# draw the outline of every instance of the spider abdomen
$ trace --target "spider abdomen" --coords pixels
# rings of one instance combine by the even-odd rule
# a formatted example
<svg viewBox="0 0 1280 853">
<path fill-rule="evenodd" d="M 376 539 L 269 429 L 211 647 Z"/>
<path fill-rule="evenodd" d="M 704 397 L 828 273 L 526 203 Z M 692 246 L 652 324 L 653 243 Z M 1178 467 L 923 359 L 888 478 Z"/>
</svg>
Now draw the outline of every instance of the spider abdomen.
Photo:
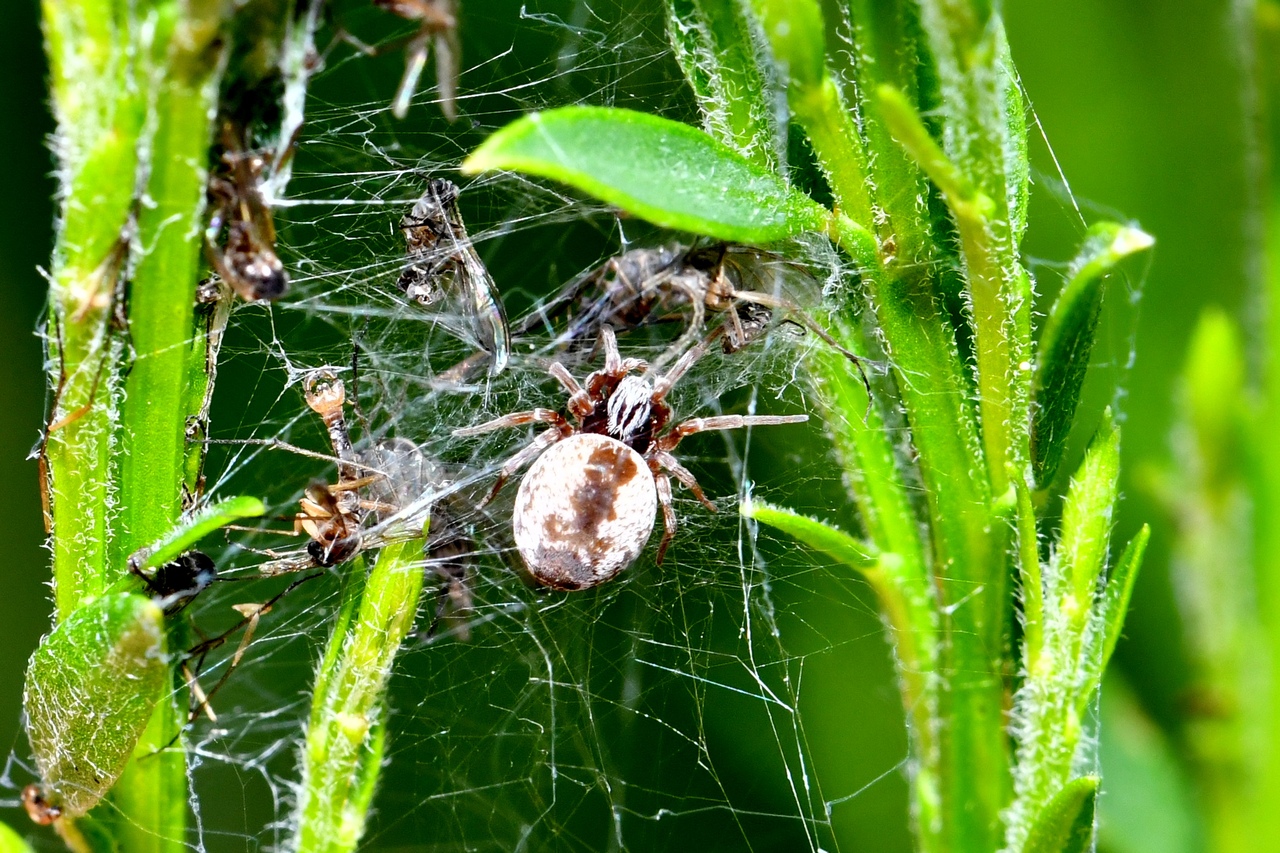
<svg viewBox="0 0 1280 853">
<path fill-rule="evenodd" d="M 543 453 L 523 478 L 514 504 L 513 529 L 516 545 L 534 579 L 544 585 L 563 590 L 584 589 L 610 580 L 639 557 L 652 531 L 657 508 L 656 483 L 647 463 L 637 451 L 614 439 L 600 434 L 578 434 L 560 441 Z"/>
</svg>

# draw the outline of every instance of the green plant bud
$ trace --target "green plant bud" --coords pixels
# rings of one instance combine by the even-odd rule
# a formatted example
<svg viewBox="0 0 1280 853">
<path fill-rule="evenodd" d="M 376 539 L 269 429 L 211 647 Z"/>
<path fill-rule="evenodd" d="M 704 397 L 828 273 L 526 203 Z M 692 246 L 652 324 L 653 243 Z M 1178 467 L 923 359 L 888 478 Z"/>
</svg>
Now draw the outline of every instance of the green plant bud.
<svg viewBox="0 0 1280 853">
<path fill-rule="evenodd" d="M 1044 806 L 1030 832 L 1023 848 L 1024 853 L 1084 853 L 1091 848 L 1098 781 L 1096 777 L 1089 776 L 1072 779 Z"/>
<path fill-rule="evenodd" d="M 1105 221 L 1091 228 L 1079 253 L 1072 263 L 1067 283 L 1049 315 L 1040 342 L 1034 390 L 1035 407 L 1032 430 L 1032 461 L 1036 482 L 1041 489 L 1049 486 L 1058 470 L 1074 419 L 1091 354 L 1102 304 L 1106 276 L 1126 257 L 1153 245 L 1154 239 L 1139 229 Z"/>
<path fill-rule="evenodd" d="M 123 592 L 96 598 L 78 608 L 45 637 L 32 657 L 27 671 L 24 704 L 27 717 L 27 733 L 42 784 L 23 799 L 39 797 L 47 823 L 59 817 L 78 818 L 98 803 L 121 775 L 159 700 L 170 684 L 162 610 L 146 596 Z"/>
</svg>

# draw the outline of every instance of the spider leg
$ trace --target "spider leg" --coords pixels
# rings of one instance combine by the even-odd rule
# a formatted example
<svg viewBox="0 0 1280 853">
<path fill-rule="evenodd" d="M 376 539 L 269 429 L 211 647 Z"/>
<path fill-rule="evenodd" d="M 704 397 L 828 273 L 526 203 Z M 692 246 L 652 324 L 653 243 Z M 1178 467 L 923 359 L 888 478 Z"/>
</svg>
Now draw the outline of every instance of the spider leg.
<svg viewBox="0 0 1280 853">
<path fill-rule="evenodd" d="M 660 450 L 651 454 L 650 458 L 668 471 L 683 485 L 690 490 L 699 501 L 711 512 L 718 512 L 717 508 L 705 495 L 693 474 L 676 460 L 676 458 L 668 452 Z"/>
<path fill-rule="evenodd" d="M 707 293 L 686 283 L 678 283 L 681 279 L 672 277 L 673 288 L 683 292 L 691 306 L 692 314 L 685 329 L 673 344 L 656 360 L 654 368 L 662 367 L 675 353 L 682 353 L 686 351 L 701 332 L 705 323 Z"/>
<path fill-rule="evenodd" d="M 490 503 L 496 496 L 507 480 L 514 474 L 542 453 L 548 447 L 570 434 L 572 431 L 566 423 L 564 429 L 554 426 L 545 431 L 538 436 L 528 445 L 505 462 L 488 496 L 480 503 L 478 508 L 482 508 Z"/>
<path fill-rule="evenodd" d="M 398 119 L 402 119 L 406 116 L 413 97 L 417 89 L 417 85 L 426 64 L 432 39 L 432 33 L 425 28 L 412 39 L 406 49 L 406 66 L 398 89 L 392 104 L 393 115 Z"/>
<path fill-rule="evenodd" d="M 671 389 L 693 365 L 699 359 L 706 353 L 710 339 L 706 339 L 686 351 L 669 371 L 654 381 L 653 385 L 654 389 L 652 399 L 656 401 L 661 401 Z"/>
<path fill-rule="evenodd" d="M 672 502 L 672 493 L 669 476 L 656 464 L 651 462 L 650 467 L 653 472 L 658 498 L 662 511 L 664 523 L 664 533 L 659 545 L 655 561 L 656 565 L 661 565 L 666 551 L 675 534 L 677 525 L 677 519 Z"/>
<path fill-rule="evenodd" d="M 683 438 L 696 433 L 708 431 L 737 429 L 746 427 L 800 423 L 808 420 L 808 415 L 721 415 L 702 418 L 695 418 L 682 422 L 655 441 L 654 446 L 658 452 L 673 450 Z"/>
<path fill-rule="evenodd" d="M 554 410 L 538 408 L 529 411 L 511 414 L 474 426 L 455 429 L 452 434 L 456 437 L 467 437 L 505 428 L 527 425 L 533 423 L 543 423 L 550 424 L 558 430 L 563 431 L 571 429 L 570 425 L 560 413 Z"/>
</svg>

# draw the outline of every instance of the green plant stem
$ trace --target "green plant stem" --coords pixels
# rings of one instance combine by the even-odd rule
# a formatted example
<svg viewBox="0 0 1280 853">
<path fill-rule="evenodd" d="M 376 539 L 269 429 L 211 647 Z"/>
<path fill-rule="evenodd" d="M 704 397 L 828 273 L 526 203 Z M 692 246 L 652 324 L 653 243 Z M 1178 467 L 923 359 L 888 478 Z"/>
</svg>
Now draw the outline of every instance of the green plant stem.
<svg viewBox="0 0 1280 853">
<path fill-rule="evenodd" d="M 954 340 L 943 319 L 928 273 L 913 267 L 883 270 L 878 267 L 863 271 L 912 428 L 934 530 L 935 573 L 942 616 L 940 711 L 949 724 L 941 731 L 940 777 L 944 812 L 940 827 L 921 826 L 922 833 L 938 832 L 935 850 L 993 850 L 1008 786 L 1008 757 L 1004 739 L 1000 636 L 1004 595 L 1004 557 L 991 537 L 991 501 L 985 477 L 973 475 L 974 460 L 982 459 Z M 840 240 L 853 257 L 866 257 L 870 234 L 843 230 Z"/>
<path fill-rule="evenodd" d="M 354 850 L 362 834 L 383 751 L 387 685 L 396 654 L 412 626 L 423 584 L 422 539 L 413 539 L 385 546 L 364 584 L 348 581 L 335 631 L 331 636 L 317 676 L 309 725 L 304 744 L 298 814 L 298 834 L 293 848 L 301 853 L 337 853 Z"/>
<path fill-rule="evenodd" d="M 157 7 L 150 66 L 142 79 L 152 92 L 153 129 L 150 141 L 146 199 L 138 214 L 139 243 L 145 248 L 132 276 L 128 308 L 129 336 L 133 358 L 126 378 L 120 421 L 122 452 L 118 471 L 121 514 L 110 554 L 112 572 L 123 574 L 128 555 L 162 537 L 176 525 L 182 510 L 187 406 L 195 285 L 199 276 L 208 151 L 211 138 L 211 117 L 216 109 L 221 51 L 216 41 L 223 5 L 217 0 L 163 3 Z M 186 788 L 184 750 L 170 748 L 180 736 L 182 720 L 170 703 L 161 703 L 127 770 L 111 795 L 119 810 L 115 834 L 122 848 L 142 853 L 185 850 Z"/>
<path fill-rule="evenodd" d="M 46 517 L 52 535 L 57 618 L 65 618 L 84 598 L 104 591 L 107 583 L 107 512 L 111 502 L 110 471 L 113 386 L 120 349 L 109 324 L 125 261 L 138 167 L 137 153 L 145 115 L 144 93 L 134 83 L 133 21 L 122 4 L 101 0 L 44 0 L 43 11 L 54 110 L 58 125 L 56 146 L 62 198 L 51 272 L 50 324 L 47 332 L 54 396 L 45 447 Z"/>
<path fill-rule="evenodd" d="M 129 331 L 134 357 L 126 382 L 121 427 L 125 444 L 143 451 L 123 454 L 120 470 L 120 503 L 123 511 L 122 528 L 114 543 L 115 564 L 122 569 L 123 557 L 161 537 L 174 526 L 180 513 L 184 474 L 186 421 L 195 292 L 200 270 L 208 152 L 212 135 L 211 118 L 216 108 L 222 53 L 214 40 L 221 23 L 218 0 L 204 0 L 162 6 L 155 58 L 155 121 L 147 195 L 149 201 L 139 213 L 139 240 L 147 250 L 134 271 L 129 297 Z M 193 369 L 204 370 L 203 361 Z"/>
</svg>

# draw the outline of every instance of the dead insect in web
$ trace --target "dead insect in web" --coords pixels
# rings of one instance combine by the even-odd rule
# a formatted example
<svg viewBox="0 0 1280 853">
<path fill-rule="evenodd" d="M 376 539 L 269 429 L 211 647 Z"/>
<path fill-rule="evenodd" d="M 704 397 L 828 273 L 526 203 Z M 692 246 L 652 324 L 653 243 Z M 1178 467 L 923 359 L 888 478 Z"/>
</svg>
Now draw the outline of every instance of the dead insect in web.
<svg viewBox="0 0 1280 853">
<path fill-rule="evenodd" d="M 655 378 L 633 374 L 647 367 L 641 359 L 621 359 L 612 328 L 604 326 L 599 334 L 606 362 L 581 384 L 558 361 L 548 370 L 569 395 L 565 414 L 547 408 L 512 414 L 476 426 L 455 430 L 454 435 L 469 436 L 497 429 L 542 423 L 550 426 L 502 466 L 490 498 L 523 466 L 537 459 L 520 483 L 513 515 L 513 530 L 517 548 L 534 578 L 544 585 L 563 590 L 584 589 L 610 580 L 638 558 L 651 533 L 660 503 L 665 527 L 655 560 L 659 565 L 676 530 L 670 476 L 686 486 L 709 510 L 716 511 L 692 475 L 671 453 L 684 438 L 699 432 L 804 422 L 808 415 L 770 416 L 727 415 L 690 419 L 668 428 L 673 413 L 664 399 L 675 384 L 706 352 L 709 338 L 685 352 L 668 372 Z"/>
<path fill-rule="evenodd" d="M 709 317 L 723 317 L 720 335 L 725 353 L 737 352 L 757 339 L 768 328 L 774 310 L 782 311 L 862 368 L 862 360 L 835 341 L 802 307 L 787 297 L 762 289 L 785 262 L 765 251 L 721 242 L 712 246 L 688 248 L 670 247 L 632 249 L 571 283 L 551 304 L 564 306 L 572 315 L 567 329 L 560 337 L 564 340 L 591 338 L 602 325 L 611 325 L 618 331 L 683 317 L 686 328 L 668 350 L 671 358 L 683 352 L 702 334 Z"/>
<path fill-rule="evenodd" d="M 22 799 L 30 817 L 38 823 L 47 824 L 62 818 L 78 818 L 93 808 L 118 780 L 150 720 L 157 702 L 171 689 L 172 682 L 162 608 L 149 597 L 135 593 L 111 593 L 94 598 L 72 611 L 41 642 L 28 665 L 24 698 L 27 734 L 41 782 L 24 790 Z"/>
<path fill-rule="evenodd" d="M 338 461 L 338 481 L 335 486 L 316 480 L 308 486 L 301 501 L 301 513 L 296 517 L 295 526 L 311 538 L 306 551 L 317 566 L 328 567 L 344 562 L 354 556 L 361 546 L 361 529 L 367 508 L 358 491 L 378 480 L 378 475 L 362 477 L 363 465 L 357 458 L 351 442 L 344 412 L 346 386 L 330 370 L 319 370 L 308 376 L 303 387 L 308 406 L 320 416 L 326 427 L 334 455 Z"/>
<path fill-rule="evenodd" d="M 197 596 L 211 585 L 218 578 L 215 563 L 203 552 L 192 550 L 184 553 L 175 559 L 158 567 L 149 575 L 137 566 L 133 558 L 128 561 L 129 571 L 141 580 L 157 605 L 169 616 L 178 614 Z"/>
<path fill-rule="evenodd" d="M 458 35 L 457 0 L 373 0 L 374 5 L 404 19 L 419 23 L 419 32 L 409 39 L 406 49 L 406 68 L 391 108 L 396 118 L 403 119 L 407 113 L 432 46 L 435 50 L 437 83 L 440 95 L 440 108 L 445 117 L 451 122 L 457 118 L 457 83 L 461 50 Z"/>
<path fill-rule="evenodd" d="M 426 307 L 459 305 L 467 324 L 460 330 L 489 355 L 489 375 L 496 375 L 504 369 L 509 358 L 510 342 L 507 320 L 495 283 L 471 243 L 457 206 L 459 188 L 447 179 L 431 179 L 421 197 L 400 223 L 406 243 L 408 262 L 398 280 L 398 285 L 410 299 Z"/>
<path fill-rule="evenodd" d="M 288 277 L 275 250 L 276 234 L 271 209 L 262 194 L 263 176 L 268 158 L 261 152 L 246 151 L 239 134 L 231 123 L 223 124 L 222 137 L 223 151 L 219 168 L 210 176 L 207 193 L 213 213 L 206 234 L 206 254 L 215 271 L 238 295 L 249 301 L 280 299 L 287 291 Z"/>
</svg>

